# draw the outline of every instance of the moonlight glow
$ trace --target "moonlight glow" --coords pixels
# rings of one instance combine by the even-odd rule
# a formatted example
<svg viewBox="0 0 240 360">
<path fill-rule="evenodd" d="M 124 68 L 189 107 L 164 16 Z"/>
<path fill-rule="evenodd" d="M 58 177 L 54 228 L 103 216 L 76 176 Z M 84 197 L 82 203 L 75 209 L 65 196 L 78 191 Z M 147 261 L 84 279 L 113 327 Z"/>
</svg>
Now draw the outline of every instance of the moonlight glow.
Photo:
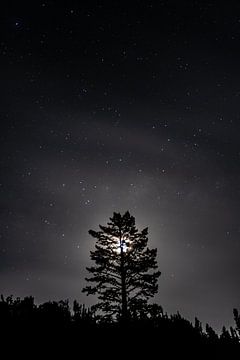
<svg viewBox="0 0 240 360">
<path fill-rule="evenodd" d="M 130 242 L 127 238 L 125 239 L 120 240 L 119 238 L 115 238 L 114 236 L 113 240 L 113 244 L 111 246 L 114 251 L 119 254 L 121 254 L 121 250 L 122 251 L 125 253 L 130 250 Z"/>
</svg>

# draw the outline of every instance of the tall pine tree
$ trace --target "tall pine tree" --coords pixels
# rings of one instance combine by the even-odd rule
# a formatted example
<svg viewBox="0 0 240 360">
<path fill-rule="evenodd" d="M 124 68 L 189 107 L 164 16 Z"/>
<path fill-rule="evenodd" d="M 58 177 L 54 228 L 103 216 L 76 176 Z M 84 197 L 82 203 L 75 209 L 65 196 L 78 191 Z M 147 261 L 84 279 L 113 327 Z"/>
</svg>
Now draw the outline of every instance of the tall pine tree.
<svg viewBox="0 0 240 360">
<path fill-rule="evenodd" d="M 157 267 L 156 257 L 157 253 L 157 249 L 150 249 L 147 247 L 148 241 L 148 229 L 146 228 L 139 232 L 135 225 L 135 218 L 127 211 L 125 214 L 115 213 L 106 226 L 99 225 L 100 231 L 89 230 L 89 234 L 96 239 L 95 250 L 90 253 L 91 260 L 95 261 L 95 266 L 86 267 L 91 276 L 85 280 L 92 284 L 82 289 L 87 295 L 94 294 L 98 296 L 99 302 L 96 306 L 97 309 L 102 311 L 106 316 L 115 317 L 125 321 L 136 313 L 140 313 L 148 306 L 148 299 L 156 294 L 158 289 L 157 282 L 161 272 L 155 271 Z"/>
</svg>

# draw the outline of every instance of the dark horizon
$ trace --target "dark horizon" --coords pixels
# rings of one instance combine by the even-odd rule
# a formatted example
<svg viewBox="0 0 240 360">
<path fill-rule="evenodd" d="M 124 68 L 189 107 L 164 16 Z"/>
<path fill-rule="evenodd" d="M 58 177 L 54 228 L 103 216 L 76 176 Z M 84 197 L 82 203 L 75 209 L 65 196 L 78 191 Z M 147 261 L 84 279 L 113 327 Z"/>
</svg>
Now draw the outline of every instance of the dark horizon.
<svg viewBox="0 0 240 360">
<path fill-rule="evenodd" d="M 1 108 L 1 135 L 0 182 L 1 204 L 0 237 L 0 294 L 19 296 L 33 295 L 37 302 L 67 298 L 87 304 L 95 302 L 81 293 L 87 273 L 85 269 L 90 263 L 89 253 L 95 243 L 88 234 L 89 229 L 97 230 L 99 224 L 105 224 L 113 213 L 129 211 L 135 218 L 139 230 L 149 226 L 149 245 L 158 249 L 158 265 L 162 274 L 159 280 L 159 291 L 153 300 L 163 306 L 164 311 L 171 313 L 178 311 L 193 322 L 195 316 L 218 331 L 234 323 L 232 311 L 240 305 L 239 237 L 240 231 L 240 152 L 239 148 L 240 120 L 240 3 L 233 0 L 229 5 L 211 1 L 133 1 L 127 6 L 120 2 L 97 1 L 92 3 L 69 1 L 65 4 L 49 1 L 24 2 L 11 1 L 3 5 L 0 16 Z"/>
</svg>

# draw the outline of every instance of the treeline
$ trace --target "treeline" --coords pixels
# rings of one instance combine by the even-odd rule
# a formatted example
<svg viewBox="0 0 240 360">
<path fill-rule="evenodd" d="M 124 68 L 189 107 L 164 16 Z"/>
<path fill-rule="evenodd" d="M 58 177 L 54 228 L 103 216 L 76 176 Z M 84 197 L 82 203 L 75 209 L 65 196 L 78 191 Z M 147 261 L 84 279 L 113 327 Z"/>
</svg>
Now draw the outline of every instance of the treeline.
<svg viewBox="0 0 240 360">
<path fill-rule="evenodd" d="M 87 308 L 76 301 L 74 301 L 71 309 L 68 300 L 60 301 L 50 301 L 36 306 L 33 296 L 22 298 L 13 298 L 13 296 L 5 297 L 1 294 L 0 307 L 0 318 L 1 330 L 11 337 L 24 336 L 24 334 L 39 337 L 39 334 L 58 337 L 59 336 L 77 338 L 84 343 L 87 338 L 95 339 L 100 337 L 102 339 L 110 338 L 114 341 L 119 341 L 119 335 L 121 343 L 132 341 L 138 339 L 144 339 L 145 342 L 157 339 L 163 343 L 201 345 L 225 345 L 238 346 L 240 341 L 240 316 L 236 308 L 233 312 L 236 327 L 224 328 L 219 336 L 211 326 L 207 324 L 204 329 L 200 321 L 196 317 L 194 324 L 182 317 L 179 313 L 172 315 L 163 312 L 162 307 L 156 304 L 149 305 L 148 309 L 143 311 L 137 311 L 135 315 L 127 323 L 123 324 L 119 321 L 112 321 L 96 314 L 94 308 Z"/>
</svg>

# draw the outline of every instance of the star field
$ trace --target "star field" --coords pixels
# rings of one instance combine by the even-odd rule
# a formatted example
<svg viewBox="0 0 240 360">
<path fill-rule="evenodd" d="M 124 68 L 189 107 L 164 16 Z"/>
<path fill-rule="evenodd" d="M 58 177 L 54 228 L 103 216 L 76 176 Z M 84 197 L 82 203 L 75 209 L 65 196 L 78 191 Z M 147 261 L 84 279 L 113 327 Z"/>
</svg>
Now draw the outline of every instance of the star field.
<svg viewBox="0 0 240 360">
<path fill-rule="evenodd" d="M 240 70 L 240 6 L 237 0 L 223 5 L 215 1 L 134 1 L 127 5 L 119 1 L 69 2 L 63 4 L 53 1 L 18 2 L 11 1 L 4 5 L 0 15 L 1 119 L 0 195 L 1 199 L 0 243 L 0 292 L 17 296 L 34 295 L 38 301 L 68 298 L 87 303 L 89 301 L 81 292 L 93 242 L 88 235 L 88 230 L 97 228 L 98 224 L 105 224 L 114 211 L 131 211 L 140 229 L 149 225 L 150 245 L 158 248 L 158 262 L 162 275 L 159 281 L 159 293 L 155 299 L 169 312 L 179 311 L 192 320 L 195 316 L 219 329 L 232 323 L 232 309 L 239 306 L 240 166 L 239 136 L 240 132 Z"/>
</svg>

